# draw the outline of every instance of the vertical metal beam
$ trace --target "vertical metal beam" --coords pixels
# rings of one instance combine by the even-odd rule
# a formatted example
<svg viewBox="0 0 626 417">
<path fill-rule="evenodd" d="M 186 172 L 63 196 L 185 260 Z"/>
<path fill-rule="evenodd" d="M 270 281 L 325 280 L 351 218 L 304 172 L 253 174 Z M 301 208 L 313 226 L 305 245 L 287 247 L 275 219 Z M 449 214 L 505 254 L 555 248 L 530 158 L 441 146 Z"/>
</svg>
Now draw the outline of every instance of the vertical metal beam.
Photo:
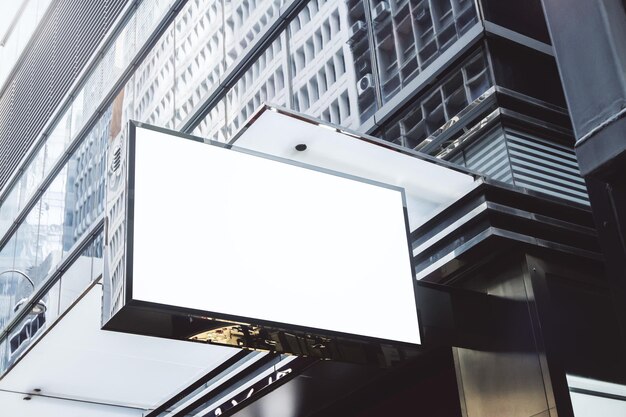
<svg viewBox="0 0 626 417">
<path fill-rule="evenodd" d="M 626 2 L 622 0 L 542 0 L 560 74 L 577 140 L 576 151 L 581 171 L 587 182 L 596 225 L 607 264 L 607 270 L 614 294 L 616 308 L 620 316 L 622 336 L 626 338 L 626 249 L 625 240 L 626 208 L 623 203 L 626 199 L 626 191 L 624 175 L 626 167 L 626 76 Z"/>
</svg>

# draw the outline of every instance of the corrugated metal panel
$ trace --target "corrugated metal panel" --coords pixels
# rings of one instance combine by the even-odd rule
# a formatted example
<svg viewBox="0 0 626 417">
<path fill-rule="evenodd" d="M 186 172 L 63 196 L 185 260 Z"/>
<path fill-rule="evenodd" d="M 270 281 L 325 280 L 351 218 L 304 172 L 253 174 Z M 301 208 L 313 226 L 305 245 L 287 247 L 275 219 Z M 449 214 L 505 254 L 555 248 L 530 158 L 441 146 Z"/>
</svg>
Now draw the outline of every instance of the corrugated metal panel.
<svg viewBox="0 0 626 417">
<path fill-rule="evenodd" d="M 508 129 L 497 127 L 450 158 L 450 161 L 482 173 L 493 179 L 509 183 L 562 198 L 585 205 L 590 205 L 585 183 L 580 173 L 573 148 L 554 143 L 531 135 Z"/>
<path fill-rule="evenodd" d="M 470 145 L 460 153 L 449 160 L 455 163 L 459 163 L 471 169 L 482 173 L 493 179 L 505 182 L 512 183 L 512 174 L 507 153 L 505 137 L 503 129 L 499 127 L 494 129 L 478 140 Z"/>
<path fill-rule="evenodd" d="M 128 0 L 85 0 L 78 2 L 71 0 L 61 0 L 51 6 L 49 18 L 42 25 L 33 42 L 31 48 L 24 52 L 24 59 L 11 78 L 7 82 L 0 98 L 0 188 L 4 186 L 7 180 L 60 102 Z"/>
<path fill-rule="evenodd" d="M 462 166 L 466 166 L 465 163 L 465 161 L 462 153 L 458 153 L 449 159 L 449 162 Z"/>
<path fill-rule="evenodd" d="M 554 143 L 529 135 L 507 129 L 506 138 L 515 184 L 533 190 L 539 191 L 589 206 L 589 201 L 585 183 L 580 173 L 574 150 L 568 147 Z"/>
</svg>

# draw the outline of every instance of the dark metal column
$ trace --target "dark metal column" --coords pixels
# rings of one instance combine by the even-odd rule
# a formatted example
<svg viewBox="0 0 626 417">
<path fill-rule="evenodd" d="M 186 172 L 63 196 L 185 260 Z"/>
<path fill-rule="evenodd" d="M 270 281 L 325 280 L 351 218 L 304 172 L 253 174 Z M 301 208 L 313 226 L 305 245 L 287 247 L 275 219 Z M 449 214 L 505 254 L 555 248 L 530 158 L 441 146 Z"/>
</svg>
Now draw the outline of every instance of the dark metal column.
<svg viewBox="0 0 626 417">
<path fill-rule="evenodd" d="M 608 273 L 613 289 L 615 305 L 621 317 L 622 336 L 626 335 L 626 136 L 626 0 L 542 0 L 560 74 L 577 140 L 576 150 L 582 174 L 587 182 L 595 221 L 606 260 Z"/>
</svg>

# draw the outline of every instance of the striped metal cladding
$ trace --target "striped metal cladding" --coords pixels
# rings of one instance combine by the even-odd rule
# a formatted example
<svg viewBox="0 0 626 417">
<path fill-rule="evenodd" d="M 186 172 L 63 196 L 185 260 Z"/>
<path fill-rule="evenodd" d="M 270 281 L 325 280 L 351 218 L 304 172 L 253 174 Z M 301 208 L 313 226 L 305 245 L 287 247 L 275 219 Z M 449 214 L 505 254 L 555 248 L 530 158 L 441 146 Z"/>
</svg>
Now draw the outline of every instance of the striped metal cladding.
<svg viewBox="0 0 626 417">
<path fill-rule="evenodd" d="M 515 186 L 488 180 L 412 232 L 414 261 L 417 279 L 437 282 L 441 284 L 449 283 L 458 278 L 457 272 L 468 265 L 475 266 L 511 252 L 511 245 L 520 245 L 524 247 L 542 247 L 553 253 L 573 254 L 594 262 L 601 262 L 602 258 L 590 210 L 582 205 L 564 204 L 561 198 L 554 198 L 542 192 L 532 192 L 520 193 Z"/>
<path fill-rule="evenodd" d="M 502 128 L 496 128 L 489 132 L 451 159 L 451 161 L 483 173 L 490 178 L 508 183 L 512 183 L 512 173 L 507 153 L 507 148 L 505 136 Z"/>
<path fill-rule="evenodd" d="M 506 130 L 506 140 L 515 184 L 529 189 L 543 192 L 585 205 L 589 205 L 589 200 L 585 183 L 580 173 L 574 150 L 570 148 L 529 135 L 520 133 L 512 130 Z"/>
<path fill-rule="evenodd" d="M 43 21 L 29 49 L 25 51 L 21 61 L 4 87 L 0 97 L 0 188 L 2 188 L 40 132 L 100 42 L 103 38 L 128 0 L 85 0 L 78 2 L 67 0 L 60 0 L 52 5 L 47 20 Z"/>
<path fill-rule="evenodd" d="M 490 178 L 544 193 L 588 206 L 589 201 L 585 184 L 579 170 L 574 149 L 528 134 L 498 126 L 450 158 L 450 161 L 483 173 Z"/>
</svg>

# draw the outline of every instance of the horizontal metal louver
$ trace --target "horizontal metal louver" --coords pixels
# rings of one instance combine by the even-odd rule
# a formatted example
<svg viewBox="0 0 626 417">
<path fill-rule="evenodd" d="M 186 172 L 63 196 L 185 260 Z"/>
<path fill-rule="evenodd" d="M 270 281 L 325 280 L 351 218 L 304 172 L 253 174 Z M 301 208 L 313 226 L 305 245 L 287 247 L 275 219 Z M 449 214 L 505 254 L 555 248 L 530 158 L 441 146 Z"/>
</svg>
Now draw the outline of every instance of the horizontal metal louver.
<svg viewBox="0 0 626 417">
<path fill-rule="evenodd" d="M 461 152 L 455 155 L 451 160 L 451 162 L 457 163 L 484 174 L 493 179 L 509 183 L 512 183 L 512 173 L 508 158 L 505 138 L 503 128 L 496 128 L 488 133 L 482 138 L 473 143 Z"/>
<path fill-rule="evenodd" d="M 535 191 L 541 192 L 585 205 L 590 205 L 585 183 L 580 174 L 574 150 L 568 147 L 524 133 L 500 127 L 496 127 L 448 159 L 452 162 L 485 174 L 489 178 L 517 185 Z"/>
<path fill-rule="evenodd" d="M 0 93 L 0 189 L 4 185 L 55 110 L 70 87 L 128 0 L 86 0 L 79 2 L 68 0 L 62 0 L 53 4 L 47 19 L 43 21 L 30 46 L 24 53 L 23 58 Z"/>
<path fill-rule="evenodd" d="M 506 137 L 509 155 L 515 184 L 533 190 L 539 191 L 589 206 L 589 201 L 585 183 L 580 173 L 574 150 L 570 148 L 529 135 L 507 129 Z"/>
</svg>

